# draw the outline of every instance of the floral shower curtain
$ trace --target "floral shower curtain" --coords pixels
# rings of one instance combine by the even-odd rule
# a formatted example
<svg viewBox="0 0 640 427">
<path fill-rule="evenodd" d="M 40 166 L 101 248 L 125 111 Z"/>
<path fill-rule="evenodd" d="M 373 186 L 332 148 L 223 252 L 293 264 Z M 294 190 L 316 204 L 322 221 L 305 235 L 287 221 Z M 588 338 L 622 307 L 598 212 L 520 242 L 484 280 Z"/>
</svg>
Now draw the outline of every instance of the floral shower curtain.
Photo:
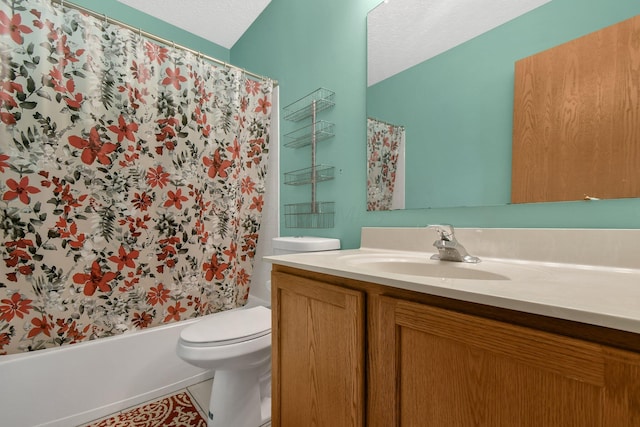
<svg viewBox="0 0 640 427">
<path fill-rule="evenodd" d="M 367 157 L 368 161 L 367 176 L 367 211 L 393 209 L 394 194 L 398 162 L 401 147 L 404 142 L 405 127 L 389 124 L 373 118 L 367 118 Z"/>
<path fill-rule="evenodd" d="M 260 224 L 268 150 L 272 83 L 249 80 L 241 71 L 215 66 L 183 50 L 159 45 L 130 30 L 41 0 L 0 0 L 0 266 L 0 355 L 69 344 L 210 313 L 242 305 L 247 297 Z"/>
</svg>

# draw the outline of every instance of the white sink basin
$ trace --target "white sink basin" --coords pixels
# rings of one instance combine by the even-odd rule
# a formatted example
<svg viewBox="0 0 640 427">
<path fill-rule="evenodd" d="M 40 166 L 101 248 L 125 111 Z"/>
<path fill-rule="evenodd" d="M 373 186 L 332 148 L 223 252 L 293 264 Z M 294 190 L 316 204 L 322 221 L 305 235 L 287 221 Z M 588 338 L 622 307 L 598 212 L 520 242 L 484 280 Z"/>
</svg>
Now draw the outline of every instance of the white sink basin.
<svg viewBox="0 0 640 427">
<path fill-rule="evenodd" d="M 472 280 L 510 280 L 509 277 L 483 269 L 479 264 L 462 263 L 456 262 L 430 260 L 427 256 L 422 256 L 390 254 L 358 254 L 356 255 L 346 255 L 341 257 L 341 261 L 350 266 L 365 270 L 372 273 L 381 273 L 400 274 L 416 276 Z"/>
</svg>

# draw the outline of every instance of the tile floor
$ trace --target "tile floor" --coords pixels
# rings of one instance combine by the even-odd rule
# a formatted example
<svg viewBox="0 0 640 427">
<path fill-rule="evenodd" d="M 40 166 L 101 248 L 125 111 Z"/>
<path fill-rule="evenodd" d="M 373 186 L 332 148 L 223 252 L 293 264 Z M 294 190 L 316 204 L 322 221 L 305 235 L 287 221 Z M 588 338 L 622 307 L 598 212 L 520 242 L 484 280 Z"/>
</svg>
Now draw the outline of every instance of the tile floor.
<svg viewBox="0 0 640 427">
<path fill-rule="evenodd" d="M 209 404 L 211 393 L 212 383 L 213 379 L 209 379 L 209 380 L 187 387 L 186 390 L 193 399 L 197 406 L 204 419 L 206 420 L 208 411 Z"/>
<path fill-rule="evenodd" d="M 205 420 L 207 419 L 208 408 L 211 394 L 211 390 L 212 384 L 213 379 L 205 381 L 186 388 L 187 391 L 193 399 L 202 415 Z M 271 423 L 270 421 L 259 427 L 271 427 Z M 270 399 L 267 401 L 270 403 Z"/>
<path fill-rule="evenodd" d="M 197 408 L 206 421 L 207 416 L 212 384 L 213 378 L 199 383 L 195 384 L 182 390 L 176 391 L 170 394 L 177 393 L 181 391 L 186 391 L 195 403 Z M 125 412 L 133 408 L 128 408 L 116 413 L 108 415 L 97 420 L 92 421 L 92 423 L 99 421 L 103 419 L 109 418 L 122 412 Z M 270 427 L 272 423 L 268 422 L 261 427 Z M 150 402 L 145 402 L 136 406 L 141 406 Z M 87 423 L 77 427 L 85 426 L 90 423 Z M 161 399 L 162 397 L 157 398 L 152 401 Z"/>
</svg>

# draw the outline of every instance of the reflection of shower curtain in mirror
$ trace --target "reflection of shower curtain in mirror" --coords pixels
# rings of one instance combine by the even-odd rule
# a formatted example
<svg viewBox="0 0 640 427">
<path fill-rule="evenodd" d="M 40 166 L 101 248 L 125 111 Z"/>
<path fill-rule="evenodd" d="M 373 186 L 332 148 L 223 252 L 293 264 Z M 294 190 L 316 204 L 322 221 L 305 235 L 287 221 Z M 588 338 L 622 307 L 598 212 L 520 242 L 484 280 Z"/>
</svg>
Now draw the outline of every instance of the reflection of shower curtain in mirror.
<svg viewBox="0 0 640 427">
<path fill-rule="evenodd" d="M 79 12 L 36 0 L 0 1 L 0 247 L 0 354 L 59 346 L 212 313 L 244 304 L 248 294 L 262 213 L 270 127 L 272 81 L 250 81 L 241 70 L 217 66 L 185 50 L 157 44 L 138 33 Z"/>
<path fill-rule="evenodd" d="M 405 131 L 403 126 L 392 125 L 373 118 L 367 118 L 367 210 L 384 210 L 399 209 L 404 207 L 403 198 L 394 197 L 399 171 L 398 167 L 400 154 L 404 145 Z"/>
</svg>

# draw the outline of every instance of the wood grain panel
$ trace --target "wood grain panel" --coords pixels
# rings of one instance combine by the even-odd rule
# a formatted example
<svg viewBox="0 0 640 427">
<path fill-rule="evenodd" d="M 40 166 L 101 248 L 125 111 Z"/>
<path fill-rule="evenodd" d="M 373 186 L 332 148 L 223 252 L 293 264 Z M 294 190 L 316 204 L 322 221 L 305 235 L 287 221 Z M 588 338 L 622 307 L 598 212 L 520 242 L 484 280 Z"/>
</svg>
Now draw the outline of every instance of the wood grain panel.
<svg viewBox="0 0 640 427">
<path fill-rule="evenodd" d="M 601 346 L 510 325 L 388 297 L 376 297 L 379 301 L 379 314 L 386 324 L 378 326 L 388 341 L 370 368 L 378 375 L 386 368 L 394 372 L 394 378 L 387 377 L 377 385 L 387 392 L 385 397 L 393 402 L 395 419 L 385 419 L 385 426 L 472 426 L 501 427 L 520 426 L 524 427 L 553 426 L 603 426 L 603 412 L 605 359 Z"/>
<path fill-rule="evenodd" d="M 606 362 L 606 373 L 605 418 L 612 425 L 625 427 L 640 426 L 640 354 L 608 348 L 605 348 Z"/>
<path fill-rule="evenodd" d="M 604 385 L 604 364 L 599 345 L 504 323 L 414 303 L 398 301 L 396 305 L 396 324 L 408 328 L 451 340 L 463 342 L 469 346 L 499 354 L 527 365 L 599 386 Z"/>
<path fill-rule="evenodd" d="M 273 380 L 272 425 L 284 427 L 315 426 L 360 427 L 364 425 L 365 402 L 364 398 L 365 358 L 364 296 L 363 292 L 346 289 L 296 276 L 274 272 L 272 278 L 273 306 Z"/>
<path fill-rule="evenodd" d="M 405 291 L 365 282 L 275 265 L 273 269 L 274 300 L 273 393 L 273 426 L 347 426 L 390 427 L 406 426 L 490 427 L 568 426 L 640 427 L 640 352 L 637 334 L 627 333 L 611 340 L 618 331 Z M 363 389 L 363 375 L 367 377 L 366 398 Z M 631 351 L 614 348 L 607 344 L 621 345 Z"/>
<path fill-rule="evenodd" d="M 400 364 L 402 371 L 400 378 L 401 426 L 461 426 L 505 427 L 576 426 L 587 427 L 603 426 L 601 412 L 602 388 L 522 363 L 511 358 L 455 340 L 443 338 L 403 327 L 400 333 Z"/>
<path fill-rule="evenodd" d="M 512 203 L 577 200 L 583 199 L 587 196 L 601 198 L 640 197 L 640 75 L 640 15 L 632 18 L 516 62 L 515 69 L 512 172 Z"/>
<path fill-rule="evenodd" d="M 399 413 L 398 400 L 395 396 L 398 390 L 397 384 L 399 367 L 397 361 L 395 309 L 395 300 L 388 298 L 381 298 L 377 295 L 368 299 L 368 374 L 367 379 L 368 383 L 367 427 L 393 427 L 398 425 Z"/>
</svg>

